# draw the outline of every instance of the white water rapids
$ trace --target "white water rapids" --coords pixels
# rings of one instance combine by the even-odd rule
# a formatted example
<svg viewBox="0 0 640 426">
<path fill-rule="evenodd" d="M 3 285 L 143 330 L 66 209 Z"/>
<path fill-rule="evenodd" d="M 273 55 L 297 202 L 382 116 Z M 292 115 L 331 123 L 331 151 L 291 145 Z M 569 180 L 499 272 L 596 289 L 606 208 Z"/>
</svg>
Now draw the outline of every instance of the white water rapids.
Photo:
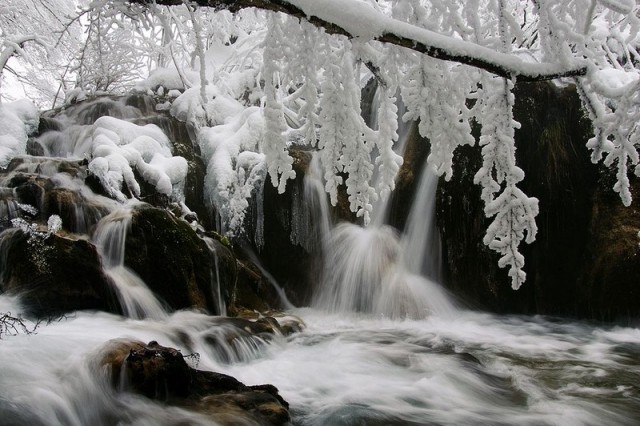
<svg viewBox="0 0 640 426">
<path fill-rule="evenodd" d="M 290 404 L 294 425 L 635 425 L 640 417 L 640 329 L 607 327 L 538 318 L 508 317 L 459 311 L 455 318 L 434 316 L 421 320 L 393 320 L 367 315 L 336 315 L 308 308 L 294 312 L 307 322 L 307 329 L 288 338 L 277 337 L 269 343 L 250 337 L 226 347 L 212 337 L 224 324 L 220 319 L 193 312 L 177 312 L 162 320 L 137 320 L 101 313 L 79 313 L 39 327 L 30 335 L 3 336 L 0 346 L 0 421 L 3 425 L 92 425 L 101 424 L 146 425 L 205 424 L 203 419 L 183 410 L 167 407 L 132 394 L 114 392 L 107 387 L 92 362 L 107 339 L 129 337 L 179 348 L 185 355 L 197 352 L 200 356 L 199 368 L 229 374 L 248 384 L 273 383 Z M 14 300 L 0 295 L 0 311 L 18 314 L 20 308 Z"/>
</svg>

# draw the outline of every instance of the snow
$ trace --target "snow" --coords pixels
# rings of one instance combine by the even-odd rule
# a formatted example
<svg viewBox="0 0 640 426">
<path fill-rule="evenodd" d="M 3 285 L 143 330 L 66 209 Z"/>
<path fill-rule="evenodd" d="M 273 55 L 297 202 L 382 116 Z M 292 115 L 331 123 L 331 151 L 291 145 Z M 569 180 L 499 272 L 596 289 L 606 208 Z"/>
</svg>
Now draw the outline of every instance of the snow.
<svg viewBox="0 0 640 426">
<path fill-rule="evenodd" d="M 21 100 L 11 103 L 4 103 L 0 104 L 0 167 L 6 167 L 14 156 L 25 154 L 28 136 L 37 130 L 39 122 L 39 113 L 37 108 L 34 104 L 27 100 Z"/>
<path fill-rule="evenodd" d="M 111 196 L 122 202 L 129 198 L 125 193 L 124 184 L 132 196 L 139 197 L 141 189 L 135 177 L 134 171 L 138 172 L 144 181 L 155 187 L 159 193 L 171 196 L 178 201 L 182 201 L 182 191 L 188 168 L 187 161 L 181 157 L 172 155 L 170 142 L 160 128 L 152 124 L 141 126 L 111 117 L 105 116 L 95 121 L 93 130 L 91 160 L 89 164 L 89 171 L 99 179 L 103 186 Z"/>
<path fill-rule="evenodd" d="M 80 88 L 77 87 L 65 93 L 65 105 L 70 105 L 76 103 L 81 102 L 87 99 L 87 95 L 85 91 Z"/>
<path fill-rule="evenodd" d="M 207 173 L 205 179 L 205 188 L 209 204 L 215 208 L 222 220 L 223 233 L 230 235 L 239 233 L 243 224 L 246 210 L 249 204 L 248 200 L 255 189 L 262 184 L 266 175 L 265 155 L 257 152 L 259 145 L 263 138 L 264 123 L 261 110 L 257 107 L 249 107 L 240 113 L 225 118 L 226 123 L 210 127 L 202 127 L 198 136 L 198 140 L 204 159 L 207 164 Z"/>
<path fill-rule="evenodd" d="M 612 10 L 612 11 L 627 15 L 631 13 L 635 5 L 634 0 L 598 0 L 599 3 Z"/>
<path fill-rule="evenodd" d="M 373 39 L 382 35 L 385 28 L 385 16 L 373 8 L 370 3 L 359 0 L 290 0 L 289 3 L 293 4 L 300 8 L 309 17 L 315 16 L 339 26 L 354 36 L 365 41 Z"/>
<path fill-rule="evenodd" d="M 63 223 L 61 218 L 57 215 L 52 215 L 48 218 L 47 227 L 47 234 L 54 234 L 58 232 L 62 227 Z"/>
<path fill-rule="evenodd" d="M 591 87 L 598 93 L 611 98 L 618 98 L 628 92 L 629 88 L 637 82 L 640 78 L 640 74 L 636 71 L 628 71 L 619 69 L 610 68 L 606 69 L 598 70 L 591 74 Z"/>
<path fill-rule="evenodd" d="M 363 41 L 376 39 L 386 34 L 392 34 L 396 36 L 421 43 L 426 46 L 440 49 L 452 55 L 462 58 L 475 59 L 507 69 L 515 75 L 523 75 L 534 77 L 544 74 L 558 73 L 567 69 L 564 65 L 551 63 L 531 63 L 509 54 L 499 52 L 477 44 L 442 34 L 391 18 L 376 10 L 369 4 L 359 0 L 288 0 L 288 2 L 298 7 L 309 17 L 314 16 L 328 22 L 336 24 L 350 34 Z M 584 64 L 580 61 L 576 60 L 573 66 L 577 68 Z"/>
<path fill-rule="evenodd" d="M 173 68 L 158 68 L 151 72 L 149 76 L 144 80 L 137 83 L 134 89 L 141 92 L 145 92 L 148 90 L 155 90 L 161 87 L 165 90 L 185 90 L 185 85 L 176 68 L 172 67 Z M 189 82 L 199 82 L 199 76 L 195 71 L 185 70 L 186 77 Z"/>
</svg>

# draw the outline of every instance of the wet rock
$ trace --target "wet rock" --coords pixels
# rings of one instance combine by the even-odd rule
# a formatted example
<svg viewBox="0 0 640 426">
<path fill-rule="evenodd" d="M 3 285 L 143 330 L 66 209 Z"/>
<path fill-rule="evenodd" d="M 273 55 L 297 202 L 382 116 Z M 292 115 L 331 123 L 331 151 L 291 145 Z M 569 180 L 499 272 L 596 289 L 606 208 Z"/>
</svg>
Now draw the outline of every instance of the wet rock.
<svg viewBox="0 0 640 426">
<path fill-rule="evenodd" d="M 26 149 L 26 153 L 27 155 L 36 156 L 44 156 L 45 154 L 45 150 L 38 140 L 32 137 L 30 137 L 27 142 Z"/>
<path fill-rule="evenodd" d="M 22 204 L 31 206 L 35 208 L 41 213 L 43 209 L 44 199 L 46 192 L 54 188 L 55 186 L 53 182 L 48 178 L 39 175 L 18 173 L 12 176 L 7 184 L 7 188 L 13 188 L 13 192 L 17 201 Z"/>
<path fill-rule="evenodd" d="M 265 312 L 273 308 L 280 308 L 282 303 L 279 295 L 269 277 L 264 274 L 260 268 L 254 263 L 245 259 L 238 259 L 237 263 L 238 269 L 238 274 L 229 311 L 232 316 L 243 310 L 251 310 L 261 312 Z"/>
<path fill-rule="evenodd" d="M 45 116 L 41 116 L 39 122 L 38 130 L 36 135 L 41 135 L 49 131 L 61 131 L 64 127 L 61 122 L 54 118 Z"/>
<path fill-rule="evenodd" d="M 257 254 L 263 267 L 269 271 L 275 281 L 284 288 L 288 298 L 296 305 L 303 304 L 308 301 L 310 296 L 309 291 L 313 284 L 308 272 L 313 268 L 309 250 L 301 239 L 296 239 L 296 234 L 299 230 L 296 221 L 303 222 L 307 214 L 300 206 L 304 201 L 304 175 L 311 159 L 311 153 L 306 151 L 291 149 L 290 153 L 294 159 L 293 167 L 296 174 L 296 179 L 288 181 L 285 193 L 281 194 L 273 186 L 268 178 L 264 184 L 263 224 L 264 246 L 251 248 Z M 271 285 L 267 280 L 256 281 L 260 284 L 255 292 L 264 294 L 272 292 Z M 279 301 L 263 299 L 272 307 L 281 307 Z"/>
<path fill-rule="evenodd" d="M 584 272 L 578 283 L 577 301 L 579 305 L 581 316 L 600 320 L 632 323 L 640 317 L 640 306 L 637 302 L 640 297 L 640 290 L 637 285 L 640 280 L 640 211 L 638 204 L 640 197 L 640 179 L 634 176 L 630 177 L 631 188 L 634 201 L 630 207 L 624 207 L 617 193 L 611 190 L 615 181 L 615 172 L 611 170 L 602 173 L 594 198 L 591 223 L 588 229 L 589 242 L 587 246 L 588 254 L 586 259 Z"/>
<path fill-rule="evenodd" d="M 45 193 L 43 207 L 43 217 L 47 218 L 52 215 L 57 215 L 61 218 L 65 229 L 75 233 L 88 233 L 90 229 L 98 223 L 101 218 L 109 213 L 105 207 L 93 204 L 83 197 L 80 192 L 65 188 L 55 188 Z"/>
<path fill-rule="evenodd" d="M 284 291 L 288 300 L 296 306 L 309 305 L 321 269 L 320 244 L 321 233 L 319 225 L 320 221 L 318 211 L 313 211 L 305 195 L 304 181 L 312 158 L 312 152 L 301 147 L 291 146 L 289 152 L 293 159 L 293 169 L 296 173 L 296 178 L 287 182 L 286 191 L 280 195 L 268 178 L 263 187 L 263 207 L 259 209 L 254 196 L 244 226 L 247 236 L 255 235 L 255 225 L 262 211 L 263 235 L 262 244 L 252 241 L 234 239 L 234 246 L 239 247 L 240 253 L 248 247 L 248 254 L 238 253 L 245 258 L 251 259 L 255 257 L 260 264 L 272 276 L 264 279 L 277 283 Z M 339 189 L 338 205 L 329 209 L 333 221 L 355 221 L 355 214 L 350 211 L 346 189 L 342 185 Z M 263 285 L 265 280 L 254 281 L 261 288 L 258 292 L 267 296 L 272 290 L 273 284 Z M 269 298 L 268 303 L 271 308 L 282 308 L 280 301 L 275 304 Z M 248 275 L 263 274 L 259 271 L 247 271 Z"/>
<path fill-rule="evenodd" d="M 19 156 L 13 158 L 10 162 L 5 171 L 7 173 L 13 172 L 15 174 L 22 173 L 26 175 L 33 174 L 40 174 L 51 177 L 56 173 L 65 173 L 73 177 L 84 177 L 87 173 L 87 168 L 88 162 L 86 159 L 80 160 L 68 160 L 59 158 L 43 157 L 31 157 Z"/>
<path fill-rule="evenodd" d="M 388 223 L 392 226 L 401 231 L 403 230 L 410 212 L 411 206 L 416 194 L 429 151 L 429 141 L 419 134 L 419 121 L 414 121 L 408 124 L 409 128 L 407 138 L 403 162 L 396 179 L 396 188 L 391 195 Z"/>
<path fill-rule="evenodd" d="M 97 205 L 84 197 L 79 189 L 64 188 L 60 182 L 61 172 L 71 177 L 83 178 L 86 174 L 87 160 L 71 161 L 55 158 L 38 158 L 16 157 L 10 163 L 5 171 L 4 178 L 5 184 L 12 192 L 4 191 L 0 196 L 5 203 L 16 202 L 23 206 L 32 206 L 35 210 L 21 208 L 19 212 L 21 217 L 30 220 L 37 220 L 43 223 L 52 215 L 57 215 L 61 217 L 65 229 L 74 233 L 81 233 L 86 234 L 107 212 L 105 207 Z"/>
<path fill-rule="evenodd" d="M 638 293 L 634 284 L 640 277 L 637 266 L 639 221 L 636 208 L 626 209 L 612 190 L 614 174 L 591 163 L 585 144 L 593 132 L 582 108 L 576 90 L 573 86 L 561 88 L 549 83 L 529 83 L 516 85 L 515 119 L 522 125 L 516 133 L 517 161 L 526 174 L 521 186 L 524 192 L 539 199 L 540 212 L 537 219 L 539 229 L 536 241 L 532 245 L 522 244 L 521 251 L 525 255 L 527 280 L 521 289 L 513 292 L 505 269 L 497 268 L 498 255 L 487 248 L 482 241 L 490 220 L 485 217 L 479 187 L 473 183 L 473 177 L 481 164 L 480 148 L 464 146 L 458 149 L 455 157 L 454 176 L 450 182 L 441 181 L 437 197 L 437 214 L 442 236 L 448 287 L 472 306 L 499 312 L 577 316 L 592 319 L 611 319 L 640 317 L 640 308 L 630 300 L 637 300 Z"/>
<path fill-rule="evenodd" d="M 174 309 L 199 308 L 218 314 L 217 290 L 220 286 L 220 293 L 227 303 L 235 281 L 235 258 L 224 245 L 212 241 L 217 257 L 213 255 L 206 243 L 185 221 L 177 218 L 165 210 L 146 206 L 135 209 L 130 230 L 127 236 L 125 250 L 125 265 L 137 273 L 154 293 Z"/>
<path fill-rule="evenodd" d="M 134 392 L 170 405 L 178 406 L 207 416 L 219 424 L 225 425 L 251 423 L 266 425 L 285 425 L 290 421 L 287 402 L 280 396 L 277 389 L 271 385 L 247 386 L 230 376 L 214 372 L 197 370 L 188 365 L 180 351 L 151 342 L 146 345 L 139 341 L 116 340 L 108 343 L 98 363 L 107 374 L 112 384 L 116 389 Z"/>
<path fill-rule="evenodd" d="M 26 233 L 19 229 L 11 229 L 0 234 L 1 275 L 0 290 L 9 294 L 17 294 L 25 306 L 26 312 L 39 318 L 53 317 L 66 313 L 81 310 L 99 310 L 109 312 L 119 312 L 118 304 L 109 281 L 103 272 L 96 248 L 89 241 L 53 234 L 48 236 L 45 232 Z"/>
</svg>

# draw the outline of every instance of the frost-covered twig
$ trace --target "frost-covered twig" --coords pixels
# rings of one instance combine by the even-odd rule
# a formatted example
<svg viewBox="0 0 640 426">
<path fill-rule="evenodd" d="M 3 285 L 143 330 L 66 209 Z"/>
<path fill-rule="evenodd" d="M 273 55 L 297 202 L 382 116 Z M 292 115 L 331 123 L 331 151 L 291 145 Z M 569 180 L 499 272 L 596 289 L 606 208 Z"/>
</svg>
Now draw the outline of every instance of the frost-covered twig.
<svg viewBox="0 0 640 426">
<path fill-rule="evenodd" d="M 526 276 L 524 269 L 524 258 L 517 248 L 523 239 L 528 243 L 534 242 L 537 231 L 535 219 L 538 213 L 538 200 L 523 193 L 516 185 L 524 178 L 524 173 L 515 163 L 515 129 L 520 126 L 513 118 L 512 108 L 514 100 L 512 92 L 513 82 L 498 78 L 486 78 L 483 83 L 481 102 L 478 117 L 481 121 L 482 127 L 480 141 L 482 147 L 483 165 L 474 177 L 474 182 L 482 187 L 481 197 L 485 204 L 485 213 L 488 218 L 494 216 L 494 220 L 489 226 L 482 242 L 500 254 L 499 267 L 509 266 L 508 274 L 511 278 L 512 288 L 517 289 L 524 283 Z"/>
<path fill-rule="evenodd" d="M 264 109 L 265 121 L 265 130 L 263 151 L 265 155 L 269 173 L 273 186 L 278 188 L 278 193 L 284 193 L 287 180 L 295 178 L 295 172 L 292 168 L 293 159 L 288 155 L 287 142 L 284 133 L 287 127 L 284 117 L 283 108 L 277 96 L 277 79 L 280 71 L 278 65 L 278 57 L 282 55 L 280 41 L 284 39 L 281 20 L 279 16 L 270 16 L 268 30 L 265 42 L 263 73 L 265 81 L 265 93 L 266 97 Z"/>
<path fill-rule="evenodd" d="M 479 68 L 500 76 L 507 77 L 518 76 L 519 81 L 538 81 L 566 77 L 585 75 L 587 71 L 586 63 L 578 60 L 568 66 L 554 63 L 527 63 L 512 55 L 504 54 L 477 44 L 453 38 L 388 17 L 368 4 L 353 0 L 199 0 L 196 4 L 218 8 L 227 8 L 233 12 L 246 8 L 258 8 L 285 13 L 298 18 L 305 19 L 317 26 L 324 28 L 327 33 L 342 35 L 352 38 L 375 40 L 400 46 L 438 59 L 456 62 Z M 177 5 L 176 0 L 155 0 L 159 5 Z M 133 3 L 148 3 L 150 0 L 128 0 Z"/>
</svg>

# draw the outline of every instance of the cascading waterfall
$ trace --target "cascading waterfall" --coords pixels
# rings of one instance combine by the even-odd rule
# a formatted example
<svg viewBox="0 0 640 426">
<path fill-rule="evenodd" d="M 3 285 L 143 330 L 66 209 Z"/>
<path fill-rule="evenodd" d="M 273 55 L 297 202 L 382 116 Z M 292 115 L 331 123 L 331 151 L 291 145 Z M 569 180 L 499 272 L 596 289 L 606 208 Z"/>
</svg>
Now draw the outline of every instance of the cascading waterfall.
<svg viewBox="0 0 640 426">
<path fill-rule="evenodd" d="M 325 256 L 324 288 L 316 293 L 314 303 L 319 308 L 288 309 L 305 320 L 307 328 L 288 337 L 253 335 L 241 320 L 210 316 L 190 310 L 167 313 L 139 279 L 124 266 L 124 248 L 133 208 L 90 193 L 78 180 L 58 171 L 49 160 L 23 163 L 22 173 L 44 173 L 92 207 L 78 210 L 73 232 L 83 233 L 92 230 L 92 240 L 99 249 L 102 263 L 117 289 L 126 317 L 99 312 L 76 312 L 47 324 L 41 323 L 33 335 L 19 330 L 0 335 L 0 423 L 15 426 L 114 424 L 129 425 L 211 425 L 209 417 L 109 385 L 105 369 L 98 363 L 106 342 L 124 337 L 178 348 L 183 355 L 199 354 L 199 369 L 229 374 L 248 384 L 273 383 L 290 405 L 292 424 L 304 426 L 361 424 L 420 425 L 490 424 L 495 425 L 636 425 L 640 416 L 640 331 L 633 327 L 607 326 L 539 317 L 501 316 L 456 310 L 438 286 L 437 233 L 433 227 L 433 207 L 436 179 L 426 169 L 404 235 L 381 223 L 365 228 L 349 224 L 332 224 L 321 177 L 314 158 L 305 182 L 307 205 L 313 215 L 313 229 L 300 229 L 296 236 L 307 241 L 306 247 L 321 246 Z M 19 316 L 25 313 L 17 297 L 0 293 L 0 312 Z M 6 216 L 10 217 L 29 207 L 15 203 L 11 188 L 4 188 Z M 76 150 L 67 146 L 63 135 L 54 147 L 61 156 Z M 233 417 L 235 424 L 253 424 L 247 419 Z M 37 325 L 24 318 L 28 331 Z M 211 287 L 220 302 L 220 288 Z M 68 117 L 63 126 L 73 125 Z"/>
<path fill-rule="evenodd" d="M 212 239 L 205 236 L 203 238 L 213 256 L 214 262 L 215 271 L 212 271 L 211 282 L 211 286 L 213 294 L 213 300 L 215 300 L 217 304 L 217 311 L 219 315 L 223 316 L 227 316 L 227 309 L 222 292 L 221 285 L 221 280 L 219 267 L 218 254 L 216 253 L 216 249 Z"/>
<path fill-rule="evenodd" d="M 401 241 L 403 257 L 403 262 L 409 271 L 416 274 L 420 274 L 436 282 L 442 282 L 442 263 L 440 235 L 435 222 L 436 216 L 435 196 L 439 177 L 428 167 L 424 167 L 414 202 L 408 217 L 404 234 Z"/>
<path fill-rule="evenodd" d="M 161 319 L 166 317 L 167 313 L 153 293 L 135 273 L 124 265 L 126 236 L 129 228 L 132 215 L 131 208 L 123 208 L 114 211 L 100 221 L 94 234 L 93 239 L 101 256 L 106 273 L 111 280 L 116 290 L 122 309 L 127 317 L 140 319 L 145 318 Z"/>
<path fill-rule="evenodd" d="M 405 232 L 401 236 L 391 227 L 383 223 L 388 215 L 389 201 L 378 202 L 371 225 L 365 228 L 350 223 L 342 223 L 330 229 L 325 238 L 324 249 L 324 267 L 321 285 L 314 297 L 314 306 L 338 312 L 364 312 L 396 318 L 422 318 L 430 314 L 447 315 L 455 311 L 454 305 L 439 284 L 441 277 L 441 260 L 439 235 L 435 222 L 435 197 L 438 177 L 425 165 L 416 198 L 411 208 Z M 404 151 L 409 137 L 415 135 L 410 126 L 404 126 L 397 149 Z M 320 179 L 312 176 L 308 180 L 321 187 Z M 326 195 L 318 198 L 326 202 Z"/>
<path fill-rule="evenodd" d="M 326 237 L 329 233 L 331 228 L 330 210 L 328 201 L 322 178 L 322 172 L 319 153 L 313 151 L 312 158 L 307 173 L 304 178 L 304 193 L 302 197 L 303 205 L 307 206 L 304 214 L 308 219 L 305 245 L 310 252 L 319 248 L 322 253 L 324 250 L 323 245 L 326 241 Z"/>
<path fill-rule="evenodd" d="M 422 318 L 431 314 L 446 315 L 454 311 L 454 307 L 441 287 L 430 280 L 410 271 L 404 263 L 403 245 L 395 230 L 389 226 L 366 228 L 344 223 L 336 226 L 331 232 L 326 244 L 327 249 L 321 287 L 314 297 L 314 306 L 336 312 L 363 312 L 395 318 Z"/>
</svg>

